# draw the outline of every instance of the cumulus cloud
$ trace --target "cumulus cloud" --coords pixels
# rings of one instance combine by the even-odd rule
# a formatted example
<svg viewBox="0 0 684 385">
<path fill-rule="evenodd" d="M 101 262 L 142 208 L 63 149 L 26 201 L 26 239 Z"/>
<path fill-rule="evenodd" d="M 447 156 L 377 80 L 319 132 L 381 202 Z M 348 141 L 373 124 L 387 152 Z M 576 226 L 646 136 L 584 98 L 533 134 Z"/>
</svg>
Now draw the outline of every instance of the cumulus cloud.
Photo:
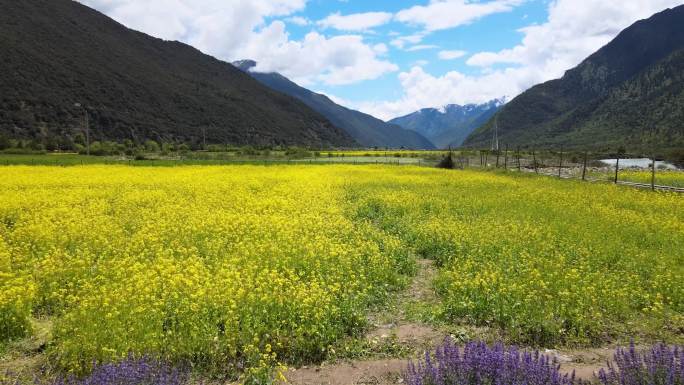
<svg viewBox="0 0 684 385">
<path fill-rule="evenodd" d="M 438 57 L 443 60 L 452 60 L 460 58 L 466 55 L 467 53 L 466 51 L 458 50 L 443 50 L 438 53 Z"/>
<path fill-rule="evenodd" d="M 422 41 L 425 36 L 425 33 L 419 33 L 415 34 L 403 36 L 396 37 L 390 41 L 391 45 L 397 48 L 402 49 L 408 44 L 416 44 Z"/>
<path fill-rule="evenodd" d="M 400 116 L 424 107 L 435 107 L 451 103 L 478 103 L 504 96 L 512 98 L 535 84 L 561 77 L 565 71 L 577 65 L 584 59 L 614 38 L 619 32 L 640 19 L 644 19 L 666 8 L 684 4 L 683 0 L 634 0 L 627 2 L 596 0 L 555 0 L 549 4 L 549 17 L 545 23 L 522 28 L 523 38 L 519 45 L 496 52 L 476 52 L 466 63 L 481 70 L 469 75 L 455 70 L 436 77 L 417 67 L 398 75 L 404 94 L 396 100 L 375 102 L 358 102 L 354 106 L 384 119 Z M 429 5 L 450 3 L 445 1 L 434 1 Z"/>
<path fill-rule="evenodd" d="M 346 15 L 342 15 L 339 13 L 334 13 L 316 23 L 323 28 L 332 28 L 343 31 L 364 31 L 386 24 L 391 20 L 393 16 L 391 13 L 383 12 L 369 12 Z"/>
<path fill-rule="evenodd" d="M 300 16 L 294 16 L 286 19 L 285 20 L 290 23 L 300 26 L 306 26 L 311 24 L 310 20 L 304 17 Z"/>
<path fill-rule="evenodd" d="M 254 71 L 265 72 L 278 72 L 303 85 L 307 85 L 319 82 L 330 85 L 341 85 L 376 78 L 388 72 L 397 71 L 398 67 L 394 64 L 378 58 L 388 50 L 384 44 L 379 44 L 372 46 L 365 44 L 362 36 L 354 35 L 342 35 L 329 38 L 317 32 L 310 32 L 300 41 L 288 40 L 284 31 L 285 27 L 284 23 L 280 21 L 275 21 L 252 36 L 253 43 L 237 51 L 240 57 L 253 57 L 258 58 L 258 64 Z"/>
<path fill-rule="evenodd" d="M 406 51 L 412 52 L 417 51 L 427 50 L 439 48 L 439 46 L 435 45 L 421 44 L 423 45 L 415 45 L 408 48 L 406 48 Z"/>
<path fill-rule="evenodd" d="M 384 120 L 405 115 L 423 108 L 437 107 L 448 104 L 483 103 L 503 96 L 516 94 L 534 78 L 534 74 L 520 68 L 512 68 L 483 75 L 469 76 L 457 71 L 451 71 L 441 76 L 433 76 L 418 65 L 398 75 L 403 91 L 403 95 L 400 99 L 388 101 L 361 102 L 351 105 Z"/>
<path fill-rule="evenodd" d="M 379 77 L 385 73 L 398 70 L 395 64 L 378 57 L 386 52 L 381 46 L 371 46 L 365 43 L 362 37 L 354 35 L 327 37 L 313 31 L 301 40 L 291 40 L 283 21 L 278 20 L 266 23 L 267 18 L 287 17 L 305 8 L 307 0 L 148 0 L 79 0 L 84 4 L 95 8 L 129 27 L 163 39 L 183 41 L 207 53 L 227 61 L 250 58 L 257 61 L 261 70 L 277 70 L 285 75 L 303 83 L 321 82 L 327 84 L 346 84 Z M 303 25 L 307 20 L 291 16 L 287 21 Z"/>
<path fill-rule="evenodd" d="M 567 70 L 577 65 L 585 58 L 610 41 L 621 31 L 636 21 L 647 17 L 666 8 L 684 3 L 682 0 L 632 0 L 628 2 L 620 2 L 597 0 L 556 0 L 549 5 L 549 19 L 543 24 L 530 26 L 520 30 L 524 35 L 522 42 L 514 47 L 496 52 L 481 52 L 470 57 L 467 62 L 470 66 L 490 67 L 497 64 L 514 65 L 528 68 L 538 72 L 540 81 L 558 78 Z"/>
<path fill-rule="evenodd" d="M 431 0 L 428 5 L 415 6 L 398 12 L 395 17 L 397 21 L 414 25 L 421 26 L 428 31 L 434 31 L 453 28 L 471 23 L 481 18 L 492 14 L 511 11 L 515 7 L 524 2 L 524 0 L 497 0 L 486 2 L 476 2 L 465 0 Z"/>
</svg>

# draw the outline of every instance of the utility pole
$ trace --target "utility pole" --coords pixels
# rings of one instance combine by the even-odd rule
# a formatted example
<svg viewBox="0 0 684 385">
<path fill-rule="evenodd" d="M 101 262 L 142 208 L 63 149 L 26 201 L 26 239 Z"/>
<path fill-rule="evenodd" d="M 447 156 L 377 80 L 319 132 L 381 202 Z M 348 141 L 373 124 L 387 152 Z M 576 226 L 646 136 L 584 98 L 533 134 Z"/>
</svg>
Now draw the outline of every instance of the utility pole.
<svg viewBox="0 0 684 385">
<path fill-rule="evenodd" d="M 652 156 L 652 163 L 651 183 L 651 187 L 654 192 L 655 190 L 655 181 L 656 165 L 656 161 L 655 152 Z"/>
<path fill-rule="evenodd" d="M 495 117 L 495 126 L 493 135 L 492 146 L 492 150 L 499 152 L 499 148 L 498 129 L 498 113 Z M 497 166 L 498 168 L 498 163 Z"/>
<path fill-rule="evenodd" d="M 620 152 L 619 149 L 616 158 L 615 172 L 614 183 L 617 184 L 618 182 L 619 163 L 620 159 Z"/>
</svg>

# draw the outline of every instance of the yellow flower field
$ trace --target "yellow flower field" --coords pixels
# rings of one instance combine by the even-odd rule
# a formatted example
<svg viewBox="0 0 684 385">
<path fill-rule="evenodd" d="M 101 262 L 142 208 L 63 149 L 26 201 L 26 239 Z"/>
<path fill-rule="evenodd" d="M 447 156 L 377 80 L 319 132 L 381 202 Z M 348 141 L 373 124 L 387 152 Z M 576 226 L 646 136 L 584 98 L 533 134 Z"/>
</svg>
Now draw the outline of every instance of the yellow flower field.
<svg viewBox="0 0 684 385">
<path fill-rule="evenodd" d="M 442 302 L 439 316 L 451 322 L 499 328 L 513 341 L 547 345 L 568 344 L 592 345 L 631 335 L 674 339 L 684 325 L 684 201 L 681 196 L 538 177 L 467 171 L 448 171 L 409 166 L 285 165 L 281 166 L 204 166 L 139 168 L 120 166 L 47 167 L 11 166 L 0 169 L 0 341 L 8 342 L 29 335 L 31 318 L 48 317 L 55 322 L 47 355 L 64 370 L 83 371 L 95 360 L 112 361 L 130 354 L 149 354 L 176 362 L 189 362 L 198 367 L 238 370 L 270 365 L 271 350 L 281 362 L 305 362 L 324 358 L 331 343 L 364 328 L 369 305 L 382 303 L 392 291 L 402 289 L 415 270 L 415 255 L 436 259 L 441 270 L 436 285 Z"/>
</svg>

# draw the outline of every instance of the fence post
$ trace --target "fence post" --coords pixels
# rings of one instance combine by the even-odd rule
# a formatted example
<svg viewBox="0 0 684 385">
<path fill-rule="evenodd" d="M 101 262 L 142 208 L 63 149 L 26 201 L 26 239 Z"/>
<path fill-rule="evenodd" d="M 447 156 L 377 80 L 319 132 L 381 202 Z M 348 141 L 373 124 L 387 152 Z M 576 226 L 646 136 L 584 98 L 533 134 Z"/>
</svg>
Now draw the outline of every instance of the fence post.
<svg viewBox="0 0 684 385">
<path fill-rule="evenodd" d="M 505 165 L 505 170 L 508 171 L 508 166 L 507 168 L 508 160 L 508 143 L 505 147 L 505 162 L 504 167 Z"/>
<path fill-rule="evenodd" d="M 616 157 L 615 175 L 614 179 L 614 183 L 617 184 L 618 182 L 619 163 L 620 159 L 620 151 L 618 150 Z"/>
<path fill-rule="evenodd" d="M 533 165 L 535 173 L 538 174 L 538 167 L 536 159 L 536 155 L 535 150 L 532 150 L 533 160 Z"/>
<path fill-rule="evenodd" d="M 488 166 L 488 159 L 489 151 L 487 150 L 485 150 L 485 168 L 489 167 Z"/>
<path fill-rule="evenodd" d="M 516 152 L 517 154 L 518 171 L 520 172 L 522 171 L 521 166 L 520 149 L 519 145 Z"/>
<path fill-rule="evenodd" d="M 654 153 L 652 156 L 652 168 L 651 183 L 651 187 L 654 192 L 655 190 L 655 182 L 656 164 L 656 158 Z"/>
<path fill-rule="evenodd" d="M 586 179 L 586 173 L 587 163 L 588 153 L 589 152 L 585 151 L 583 164 L 582 179 L 584 182 Z"/>
<path fill-rule="evenodd" d="M 498 148 L 496 151 L 496 167 L 494 167 L 498 169 L 499 165 L 500 151 Z"/>
<path fill-rule="evenodd" d="M 558 172 L 558 177 L 561 178 L 562 174 L 563 156 L 563 148 L 561 145 L 560 152 L 560 158 Z"/>
</svg>

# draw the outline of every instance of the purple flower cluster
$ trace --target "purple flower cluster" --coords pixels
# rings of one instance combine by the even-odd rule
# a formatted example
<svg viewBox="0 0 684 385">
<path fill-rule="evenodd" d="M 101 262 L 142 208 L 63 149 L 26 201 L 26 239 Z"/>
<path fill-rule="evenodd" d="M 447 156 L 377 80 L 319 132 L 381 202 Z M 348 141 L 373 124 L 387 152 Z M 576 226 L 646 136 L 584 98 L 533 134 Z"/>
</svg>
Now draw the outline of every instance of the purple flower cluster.
<svg viewBox="0 0 684 385">
<path fill-rule="evenodd" d="M 437 348 L 434 357 L 427 351 L 424 362 L 416 364 L 411 362 L 404 377 L 408 385 L 571 385 L 581 383 L 575 380 L 574 375 L 564 375 L 559 372 L 559 366 L 553 359 L 535 352 L 521 351 L 514 347 L 507 347 L 500 343 L 491 347 L 483 342 L 470 342 L 461 350 L 448 338 L 441 346 Z"/>
<path fill-rule="evenodd" d="M 684 385 L 684 347 L 669 347 L 663 344 L 656 345 L 646 352 L 639 353 L 632 342 L 629 349 L 618 348 L 614 356 L 614 363 L 608 363 L 608 368 L 600 370 L 598 376 L 601 385 Z"/>
<path fill-rule="evenodd" d="M 87 377 L 79 378 L 75 377 L 61 378 L 50 385 L 181 385 L 187 382 L 188 377 L 185 372 L 153 359 L 146 357 L 140 358 L 128 357 L 130 358 L 117 363 L 94 365 L 92 372 Z"/>
</svg>

